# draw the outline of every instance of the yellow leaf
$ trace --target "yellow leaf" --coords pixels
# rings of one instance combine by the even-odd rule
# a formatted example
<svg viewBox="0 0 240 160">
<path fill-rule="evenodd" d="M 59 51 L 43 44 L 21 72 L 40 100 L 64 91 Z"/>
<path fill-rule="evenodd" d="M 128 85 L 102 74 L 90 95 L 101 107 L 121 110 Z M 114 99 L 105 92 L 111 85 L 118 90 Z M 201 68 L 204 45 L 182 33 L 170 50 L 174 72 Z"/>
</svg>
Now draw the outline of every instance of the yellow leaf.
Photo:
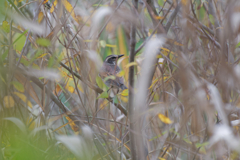
<svg viewBox="0 0 240 160">
<path fill-rule="evenodd" d="M 99 108 L 101 109 L 101 110 L 105 108 L 109 102 L 107 101 L 109 100 L 103 99 L 105 100 L 101 103 Z"/>
<path fill-rule="evenodd" d="M 18 0 L 15 0 L 14 3 L 17 7 L 18 2 L 16 1 Z"/>
<path fill-rule="evenodd" d="M 7 21 L 3 21 L 2 23 L 2 27 L 5 32 L 8 33 L 10 32 L 10 26 L 8 22 Z"/>
<path fill-rule="evenodd" d="M 118 36 L 119 40 L 118 44 L 119 42 L 119 48 L 120 54 L 127 55 L 127 49 L 125 43 L 124 35 L 123 31 L 121 27 L 119 27 L 117 31 Z"/>
<path fill-rule="evenodd" d="M 44 0 L 43 4 L 47 3 L 49 0 Z"/>
<path fill-rule="evenodd" d="M 161 49 L 165 51 L 170 52 L 170 50 L 166 48 L 161 47 Z"/>
<path fill-rule="evenodd" d="M 13 93 L 18 96 L 22 101 L 26 102 L 27 99 L 25 95 L 21 93 L 15 92 Z"/>
<path fill-rule="evenodd" d="M 38 59 L 43 57 L 47 55 L 49 53 L 45 53 L 43 54 L 36 58 Z"/>
<path fill-rule="evenodd" d="M 174 42 L 174 44 L 179 46 L 183 46 L 183 44 L 176 42 Z"/>
<path fill-rule="evenodd" d="M 44 16 L 43 12 L 39 12 L 38 17 L 38 23 L 42 23 L 41 22 Z"/>
<path fill-rule="evenodd" d="M 55 10 L 54 9 L 58 2 L 56 1 L 58 0 L 55 0 L 50 10 L 50 14 L 51 13 Z"/>
<path fill-rule="evenodd" d="M 70 117 L 67 116 L 66 118 L 68 121 L 71 128 L 74 132 L 78 132 L 79 130 L 79 128 Z"/>
<path fill-rule="evenodd" d="M 128 96 L 128 89 L 126 89 L 124 90 L 120 93 L 122 96 Z"/>
<path fill-rule="evenodd" d="M 121 71 L 116 75 L 119 77 L 125 76 L 124 75 L 125 73 L 123 69 L 122 71 Z"/>
<path fill-rule="evenodd" d="M 64 5 L 66 10 L 70 13 L 71 13 L 71 15 L 76 22 L 78 22 L 80 18 L 76 16 L 74 10 L 73 12 L 73 8 L 71 4 L 71 2 L 70 4 L 67 0 L 63 0 L 63 5 Z"/>
<path fill-rule="evenodd" d="M 158 114 L 159 119 L 163 122 L 167 124 L 169 124 L 173 123 L 169 118 L 162 114 Z"/>
<path fill-rule="evenodd" d="M 164 18 L 165 17 L 153 15 L 154 19 L 155 19 L 159 20 Z"/>
<path fill-rule="evenodd" d="M 117 45 L 106 44 L 106 48 L 107 47 L 115 48 L 116 46 Z"/>
<path fill-rule="evenodd" d="M 32 107 L 32 105 L 30 101 L 28 101 L 27 104 L 31 109 Z"/>
<path fill-rule="evenodd" d="M 163 160 L 167 160 L 164 158 L 158 157 L 158 159 Z"/>
<path fill-rule="evenodd" d="M 15 104 L 13 97 L 12 99 L 12 96 L 5 96 L 3 100 L 4 103 L 6 108 L 10 108 L 14 107 L 14 103 Z"/>
<path fill-rule="evenodd" d="M 62 91 L 62 90 L 59 84 L 57 84 L 54 92 L 52 93 L 57 94 L 61 91 Z"/>
<path fill-rule="evenodd" d="M 68 12 L 72 12 L 73 11 L 73 7 L 72 6 L 67 0 L 63 0 L 63 4 L 65 7 L 65 8 Z"/>
<path fill-rule="evenodd" d="M 121 96 L 121 100 L 126 103 L 128 102 L 128 97 Z"/>
<path fill-rule="evenodd" d="M 158 81 L 158 78 L 154 80 L 149 88 L 150 90 L 152 88 L 154 84 Z"/>
<path fill-rule="evenodd" d="M 71 77 L 68 81 L 66 86 L 64 87 L 71 93 L 73 93 L 75 90 L 75 86 L 74 82 L 72 78 Z"/>
<path fill-rule="evenodd" d="M 127 68 L 128 68 L 135 65 L 139 65 L 135 62 L 132 62 L 128 64 L 124 67 Z"/>
<path fill-rule="evenodd" d="M 181 3 L 186 6 L 188 2 L 188 0 L 182 0 Z"/>
<path fill-rule="evenodd" d="M 27 104 L 31 109 L 32 107 L 32 105 L 30 101 L 27 101 L 27 99 L 25 95 L 21 93 L 17 92 L 14 92 L 14 94 L 20 98 L 23 102 L 27 103 Z"/>
<path fill-rule="evenodd" d="M 110 124 L 110 131 L 113 132 L 115 127 L 114 125 Z"/>
<path fill-rule="evenodd" d="M 67 89 L 70 93 L 73 93 L 75 89 L 74 87 L 70 86 L 68 86 Z"/>
<path fill-rule="evenodd" d="M 152 83 L 150 87 L 148 88 L 151 89 L 158 80 L 161 81 L 162 79 L 163 78 L 158 79 L 160 78 L 156 78 Z M 168 77 L 169 76 L 164 76 L 164 82 Z"/>
</svg>

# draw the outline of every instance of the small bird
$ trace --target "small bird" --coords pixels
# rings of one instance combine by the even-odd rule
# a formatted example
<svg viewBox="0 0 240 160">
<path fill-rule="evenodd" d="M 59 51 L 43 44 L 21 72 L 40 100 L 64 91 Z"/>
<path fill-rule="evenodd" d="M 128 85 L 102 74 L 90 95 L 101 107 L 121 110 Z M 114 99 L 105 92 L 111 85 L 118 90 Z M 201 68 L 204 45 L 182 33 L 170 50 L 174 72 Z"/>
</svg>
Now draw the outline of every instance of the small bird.
<svg viewBox="0 0 240 160">
<path fill-rule="evenodd" d="M 121 57 L 125 55 L 110 55 L 108 56 L 107 56 L 103 63 L 103 65 L 100 71 L 99 76 L 104 80 L 106 77 L 111 76 L 115 76 L 115 79 L 110 79 L 112 78 L 107 79 L 104 83 L 109 87 L 113 88 L 117 88 L 117 89 L 121 88 L 123 90 L 128 88 L 124 85 L 124 81 L 123 77 L 119 77 L 117 74 L 120 72 L 120 68 L 117 65 L 117 60 Z"/>
</svg>

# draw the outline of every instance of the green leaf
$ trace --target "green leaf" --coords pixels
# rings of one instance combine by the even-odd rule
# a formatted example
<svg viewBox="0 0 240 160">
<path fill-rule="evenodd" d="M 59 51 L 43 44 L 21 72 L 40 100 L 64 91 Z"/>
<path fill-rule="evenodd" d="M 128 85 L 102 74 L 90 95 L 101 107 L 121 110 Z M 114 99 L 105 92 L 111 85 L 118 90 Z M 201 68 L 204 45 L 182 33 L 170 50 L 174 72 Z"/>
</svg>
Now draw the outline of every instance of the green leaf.
<svg viewBox="0 0 240 160">
<path fill-rule="evenodd" d="M 199 12 L 198 16 L 201 22 L 204 18 L 205 12 L 205 10 L 203 6 L 199 9 L 198 14 Z"/>
<path fill-rule="evenodd" d="M 14 88 L 21 92 L 24 92 L 24 87 L 20 82 L 16 81 L 12 81 L 11 83 L 13 84 Z"/>
<path fill-rule="evenodd" d="M 8 48 L 4 53 L 3 55 L 2 53 L 1 59 L 3 63 L 6 58 L 8 54 L 8 50 L 9 52 Z"/>
<path fill-rule="evenodd" d="M 52 55 L 49 59 L 48 64 L 48 68 L 51 68 L 52 67 L 54 63 L 54 59 Z"/>
<path fill-rule="evenodd" d="M 240 45 L 240 41 L 236 46 L 237 49 Z"/>
<path fill-rule="evenodd" d="M 128 89 L 123 90 L 120 94 L 122 95 L 120 96 L 128 96 L 128 91 L 129 93 Z"/>
<path fill-rule="evenodd" d="M 106 41 L 102 40 L 99 42 L 101 47 L 105 48 L 106 46 Z"/>
<path fill-rule="evenodd" d="M 115 104 L 119 104 L 119 101 L 117 96 L 114 96 L 113 101 Z"/>
<path fill-rule="evenodd" d="M 164 2 L 164 0 L 158 0 L 158 4 L 161 6 L 163 6 Z"/>
<path fill-rule="evenodd" d="M 99 87 L 99 88 L 103 89 L 103 83 L 102 79 L 98 76 L 96 78 L 96 82 Z"/>
<path fill-rule="evenodd" d="M 197 143 L 195 144 L 196 148 L 207 146 L 209 143 L 210 142 L 205 142 L 203 143 Z"/>
<path fill-rule="evenodd" d="M 110 79 L 115 80 L 117 78 L 115 76 L 111 75 L 112 76 L 108 76 L 104 78 L 104 82 L 105 82 Z"/>
<path fill-rule="evenodd" d="M 47 47 L 51 45 L 51 44 L 50 40 L 42 38 L 38 38 L 36 41 L 36 43 L 40 45 L 40 46 Z"/>
<path fill-rule="evenodd" d="M 97 98 L 97 99 L 102 98 L 108 98 L 108 93 L 106 92 L 102 92 Z"/>
<path fill-rule="evenodd" d="M 214 25 L 215 21 L 213 15 L 209 14 L 209 18 L 210 22 Z"/>
<path fill-rule="evenodd" d="M 24 31 L 20 36 L 19 34 L 19 38 L 18 36 L 15 41 L 12 43 L 14 44 L 23 36 L 29 31 L 28 30 Z"/>
<path fill-rule="evenodd" d="M 13 117 L 8 117 L 10 118 L 5 118 L 3 119 L 8 120 L 14 123 L 22 132 L 26 134 L 27 132 L 26 126 L 25 125 L 20 119 Z"/>
<path fill-rule="evenodd" d="M 26 60 L 22 57 L 20 61 L 20 63 L 24 64 L 25 66 L 29 66 L 30 62 Z M 20 60 L 18 59 L 20 58 L 16 58 L 16 61 Z"/>
<path fill-rule="evenodd" d="M 3 21 L 2 23 L 2 27 L 5 32 L 8 33 L 10 32 L 10 26 L 8 22 L 7 21 Z"/>
<path fill-rule="evenodd" d="M 189 144 L 193 144 L 192 143 L 189 139 L 185 138 L 183 138 L 184 141 Z"/>
<path fill-rule="evenodd" d="M 14 42 L 14 46 L 13 44 L 14 49 L 19 50 L 17 51 L 21 51 L 23 48 L 26 40 L 26 36 L 19 33 L 16 33 L 13 38 Z"/>
</svg>

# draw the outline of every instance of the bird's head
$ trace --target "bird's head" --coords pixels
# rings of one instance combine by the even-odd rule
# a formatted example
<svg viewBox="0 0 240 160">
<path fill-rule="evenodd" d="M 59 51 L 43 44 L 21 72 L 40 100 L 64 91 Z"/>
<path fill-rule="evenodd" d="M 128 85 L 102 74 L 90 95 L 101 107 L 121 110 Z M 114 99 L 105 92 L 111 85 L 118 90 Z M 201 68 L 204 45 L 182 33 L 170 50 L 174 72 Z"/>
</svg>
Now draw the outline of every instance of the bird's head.
<svg viewBox="0 0 240 160">
<path fill-rule="evenodd" d="M 105 63 L 111 64 L 115 65 L 117 60 L 121 57 L 125 55 L 110 55 L 108 56 L 107 56 L 104 62 Z"/>
</svg>

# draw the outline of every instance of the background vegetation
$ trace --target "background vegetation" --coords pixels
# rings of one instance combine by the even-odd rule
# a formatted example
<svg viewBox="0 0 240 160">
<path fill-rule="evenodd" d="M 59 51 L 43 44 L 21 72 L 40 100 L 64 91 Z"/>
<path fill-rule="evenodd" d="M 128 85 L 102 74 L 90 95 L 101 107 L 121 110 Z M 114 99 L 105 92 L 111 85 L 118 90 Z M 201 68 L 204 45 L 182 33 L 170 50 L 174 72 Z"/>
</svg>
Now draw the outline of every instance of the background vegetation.
<svg viewBox="0 0 240 160">
<path fill-rule="evenodd" d="M 149 159 L 239 159 L 240 146 L 239 129 L 240 119 L 239 100 L 240 86 L 239 50 L 240 42 L 239 36 L 240 28 L 240 2 L 236 0 L 34 0 L 0 0 L 0 140 L 0 159 L 7 160 L 46 160 L 103 159 L 130 159 L 134 160 Z M 111 76 L 102 80 L 98 75 L 104 58 L 112 54 L 125 56 L 117 61 L 121 71 L 118 76 L 123 76 L 128 89 L 121 91 L 114 96 L 104 82 Z"/>
</svg>

